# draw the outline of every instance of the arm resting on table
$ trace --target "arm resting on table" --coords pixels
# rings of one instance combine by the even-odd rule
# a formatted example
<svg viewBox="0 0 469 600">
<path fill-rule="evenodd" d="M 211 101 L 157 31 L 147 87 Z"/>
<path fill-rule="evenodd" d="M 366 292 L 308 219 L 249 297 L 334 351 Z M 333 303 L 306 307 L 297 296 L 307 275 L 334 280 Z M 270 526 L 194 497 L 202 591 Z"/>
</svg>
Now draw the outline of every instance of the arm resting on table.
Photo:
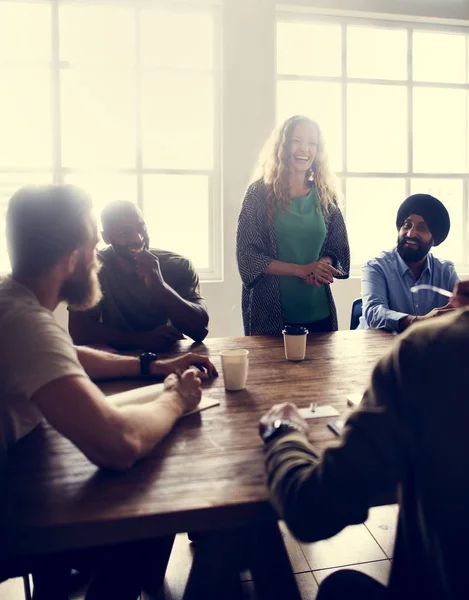
<svg viewBox="0 0 469 600">
<path fill-rule="evenodd" d="M 301 433 L 292 433 L 274 440 L 266 449 L 266 466 L 269 486 L 273 503 L 295 536 L 304 541 L 310 542 L 331 537 L 348 525 L 360 523 L 366 520 L 369 508 L 376 499 L 394 491 L 402 478 L 408 463 L 408 451 L 406 425 L 398 417 L 397 403 L 404 395 L 401 390 L 398 369 L 394 370 L 394 363 L 397 359 L 393 353 L 381 361 L 374 371 L 372 385 L 363 400 L 360 408 L 348 419 L 340 445 L 326 450 L 321 460 L 318 459 L 308 441 Z M 411 351 L 406 361 L 412 365 Z"/>
<path fill-rule="evenodd" d="M 71 376 L 60 378 L 45 385 L 33 395 L 32 400 L 50 424 L 54 428 L 71 441 L 97 466 L 121 470 L 129 469 L 135 462 L 144 457 L 168 434 L 183 412 L 175 392 L 165 392 L 154 401 L 147 404 L 118 408 L 113 406 L 95 384 L 83 376 Z"/>
</svg>

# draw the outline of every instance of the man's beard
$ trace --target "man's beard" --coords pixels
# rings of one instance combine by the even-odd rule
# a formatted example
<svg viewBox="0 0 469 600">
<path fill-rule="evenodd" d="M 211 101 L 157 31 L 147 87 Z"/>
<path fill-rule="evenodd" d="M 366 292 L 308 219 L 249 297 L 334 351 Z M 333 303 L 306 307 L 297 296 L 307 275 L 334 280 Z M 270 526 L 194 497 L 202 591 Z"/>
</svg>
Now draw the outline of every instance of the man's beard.
<svg viewBox="0 0 469 600">
<path fill-rule="evenodd" d="M 424 258 L 429 252 L 433 246 L 434 242 L 432 238 L 428 244 L 422 243 L 419 239 L 415 238 L 404 237 L 402 238 L 398 238 L 397 245 L 397 250 L 402 259 L 407 263 L 414 263 L 418 262 Z M 406 241 L 412 241 L 418 244 L 416 248 L 406 246 Z"/>
<path fill-rule="evenodd" d="M 60 300 L 66 302 L 71 309 L 79 311 L 83 311 L 92 308 L 98 304 L 102 297 L 102 293 L 98 275 L 100 268 L 99 262 L 95 259 L 88 267 L 83 259 L 78 265 L 75 271 L 62 285 L 60 293 Z"/>
</svg>

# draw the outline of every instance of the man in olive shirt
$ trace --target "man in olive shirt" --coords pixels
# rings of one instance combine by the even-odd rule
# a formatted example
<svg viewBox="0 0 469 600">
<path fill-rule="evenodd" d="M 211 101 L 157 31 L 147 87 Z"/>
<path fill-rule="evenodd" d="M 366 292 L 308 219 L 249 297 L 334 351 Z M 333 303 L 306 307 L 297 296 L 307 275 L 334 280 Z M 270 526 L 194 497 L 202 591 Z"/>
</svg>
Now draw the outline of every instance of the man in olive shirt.
<svg viewBox="0 0 469 600">
<path fill-rule="evenodd" d="M 70 312 L 69 331 L 76 344 L 92 344 L 107 345 L 122 349 L 140 348 L 146 350 L 165 350 L 185 335 L 200 343 L 208 333 L 208 313 L 200 292 L 198 276 L 189 260 L 179 255 L 167 251 L 150 249 L 146 226 L 141 211 L 131 202 L 120 201 L 109 204 L 102 213 L 101 218 L 103 228 L 102 237 L 109 246 L 98 253 L 101 264 L 99 276 L 103 297 L 101 302 L 95 309 L 85 312 Z"/>
<path fill-rule="evenodd" d="M 467 598 L 467 565 L 469 561 L 469 524 L 466 516 L 469 503 L 469 438 L 467 434 L 469 419 L 469 308 L 413 328 L 404 334 L 375 368 L 370 386 L 359 408 L 347 420 L 339 446 L 328 448 L 319 459 L 306 437 L 308 427 L 293 404 L 277 405 L 262 418 L 260 429 L 266 444 L 266 470 L 273 503 L 294 534 L 302 540 L 311 542 L 331 537 L 348 525 L 361 523 L 366 520 L 369 508 L 390 491 L 399 490 L 400 516 L 390 584 L 387 588 L 359 572 L 347 570 L 331 575 L 320 588 L 318 600 L 341 598 L 451 599 Z M 460 282 L 452 306 L 467 304 L 468 285 Z"/>
</svg>

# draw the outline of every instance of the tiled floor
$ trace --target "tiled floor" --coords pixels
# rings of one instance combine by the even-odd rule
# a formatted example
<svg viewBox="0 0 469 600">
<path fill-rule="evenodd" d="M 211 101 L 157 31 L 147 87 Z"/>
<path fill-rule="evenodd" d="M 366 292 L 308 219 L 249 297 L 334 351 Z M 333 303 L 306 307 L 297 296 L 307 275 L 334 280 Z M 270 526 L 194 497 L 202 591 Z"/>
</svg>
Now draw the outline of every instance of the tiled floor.
<svg viewBox="0 0 469 600">
<path fill-rule="evenodd" d="M 397 519 L 397 505 L 373 508 L 366 523 L 349 527 L 333 538 L 313 544 L 301 544 L 292 538 L 285 526 L 281 526 L 285 541 L 303 600 L 315 600 L 318 586 L 330 573 L 341 568 L 351 567 L 366 573 L 381 582 L 387 583 L 390 569 Z M 167 572 L 165 584 L 164 600 L 181 600 L 192 557 L 189 543 L 185 534 L 177 537 Z M 24 600 L 22 580 L 13 580 L 0 584 L 0 600 Z M 249 573 L 243 574 L 243 592 L 246 600 L 255 600 L 255 595 Z"/>
</svg>

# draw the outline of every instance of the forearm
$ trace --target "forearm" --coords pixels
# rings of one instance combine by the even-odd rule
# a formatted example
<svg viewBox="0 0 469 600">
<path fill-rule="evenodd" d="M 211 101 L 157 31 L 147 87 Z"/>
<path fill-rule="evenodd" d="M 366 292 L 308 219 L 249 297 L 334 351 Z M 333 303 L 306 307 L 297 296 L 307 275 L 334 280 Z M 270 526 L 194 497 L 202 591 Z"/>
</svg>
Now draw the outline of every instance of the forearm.
<svg viewBox="0 0 469 600">
<path fill-rule="evenodd" d="M 208 334 L 208 325 L 209 319 L 207 311 L 203 305 L 196 302 L 191 302 L 181 297 L 175 290 L 168 286 L 165 286 L 163 292 L 157 295 L 162 304 L 173 326 L 186 335 L 187 335 L 197 342 L 201 342 Z"/>
<path fill-rule="evenodd" d="M 78 357 L 85 371 L 92 380 L 97 381 L 110 379 L 129 378 L 135 378 L 140 377 L 140 361 L 138 357 L 124 356 L 110 353 L 83 346 L 76 346 Z M 168 373 L 167 367 L 156 362 L 152 368 L 152 375 L 156 377 L 165 377 Z"/>
<path fill-rule="evenodd" d="M 274 259 L 267 265 L 263 272 L 268 275 L 285 276 L 289 276 L 302 277 L 300 270 L 300 265 L 285 262 Z"/>
<path fill-rule="evenodd" d="M 399 320 L 399 324 L 398 331 L 401 332 L 405 331 L 407 329 L 413 324 L 419 321 L 421 318 L 417 316 L 411 315 L 405 315 L 407 316 L 403 317 Z"/>
<path fill-rule="evenodd" d="M 153 402 L 143 405 L 122 407 L 120 410 L 124 425 L 124 436 L 132 440 L 132 444 L 135 449 L 135 460 L 141 459 L 147 456 L 153 449 L 157 445 L 165 438 L 172 429 L 177 421 L 183 415 L 181 405 L 177 397 L 177 393 L 172 391 L 166 391 Z"/>
<path fill-rule="evenodd" d="M 279 514 L 296 538 L 309 543 L 330 537 L 354 521 L 358 522 L 362 516 L 366 518 L 367 505 L 352 511 L 360 515 L 347 518 L 335 509 L 335 502 L 340 503 L 344 493 L 339 484 L 334 484 L 334 477 L 325 481 L 322 477 L 318 459 L 306 437 L 299 433 L 293 433 L 281 437 L 266 448 L 266 467 L 271 499 Z"/>
<path fill-rule="evenodd" d="M 372 329 L 384 329 L 390 331 L 398 332 L 402 331 L 401 326 L 401 320 L 410 316 L 405 313 L 389 309 L 385 304 L 373 304 L 371 305 L 364 302 L 364 314 L 367 325 Z"/>
</svg>

